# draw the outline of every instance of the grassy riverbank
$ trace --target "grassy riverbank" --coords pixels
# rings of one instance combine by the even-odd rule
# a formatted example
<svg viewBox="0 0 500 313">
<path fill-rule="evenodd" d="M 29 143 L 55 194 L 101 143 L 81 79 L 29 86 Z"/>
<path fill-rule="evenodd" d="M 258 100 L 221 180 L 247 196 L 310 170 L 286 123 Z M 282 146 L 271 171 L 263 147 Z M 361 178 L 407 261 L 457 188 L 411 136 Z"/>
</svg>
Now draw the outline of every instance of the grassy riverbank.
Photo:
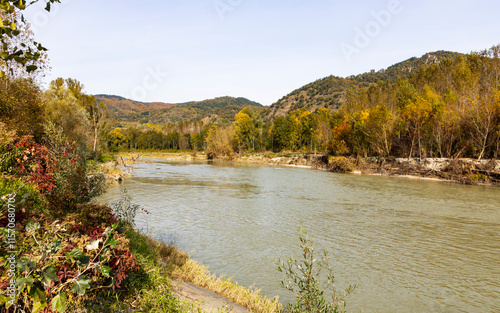
<svg viewBox="0 0 500 313">
<path fill-rule="evenodd" d="M 113 301 L 116 309 L 123 310 L 130 308 L 137 312 L 202 312 L 204 294 L 192 295 L 190 301 L 179 298 L 177 294 L 182 294 L 182 290 L 175 286 L 177 281 L 187 281 L 212 291 L 227 299 L 227 308 L 231 302 L 244 306 L 253 312 L 273 313 L 281 311 L 281 306 L 277 299 L 270 299 L 261 295 L 259 291 L 246 288 L 235 283 L 230 278 L 218 277 L 210 273 L 208 268 L 191 259 L 187 254 L 168 244 L 154 240 L 150 236 L 140 233 L 130 228 L 126 233 L 130 241 L 131 250 L 136 256 L 142 271 L 131 276 L 129 285 L 124 291 L 124 297 L 118 301 Z M 213 307 L 215 311 L 227 312 L 224 307 Z"/>
<path fill-rule="evenodd" d="M 213 276 L 206 267 L 189 258 L 187 254 L 168 244 L 154 240 L 152 236 L 138 232 L 130 221 L 139 208 L 126 199 L 113 207 L 91 203 L 78 205 L 73 212 L 54 216 L 46 205 L 47 199 L 31 186 L 11 177 L 0 176 L 0 189 L 2 214 L 0 218 L 0 239 L 2 243 L 0 249 L 0 288 L 0 312 L 49 312 L 48 309 L 59 312 L 204 312 L 200 308 L 205 300 L 204 294 L 194 295 L 187 301 L 177 295 L 183 294 L 174 281 L 188 281 L 215 292 L 226 299 L 227 304 L 237 303 L 254 312 L 281 312 L 281 307 L 277 299 L 270 299 L 260 295 L 259 291 L 242 287 L 227 278 Z M 15 253 L 13 257 L 18 261 L 17 271 L 13 272 L 16 278 L 15 299 L 11 302 L 8 286 L 10 285 L 8 243 Z M 10 222 L 6 207 L 17 210 L 15 223 Z M 209 308 L 221 312 L 227 312 L 224 304 Z M 15 240 L 9 237 L 11 224 L 16 233 Z"/>
</svg>

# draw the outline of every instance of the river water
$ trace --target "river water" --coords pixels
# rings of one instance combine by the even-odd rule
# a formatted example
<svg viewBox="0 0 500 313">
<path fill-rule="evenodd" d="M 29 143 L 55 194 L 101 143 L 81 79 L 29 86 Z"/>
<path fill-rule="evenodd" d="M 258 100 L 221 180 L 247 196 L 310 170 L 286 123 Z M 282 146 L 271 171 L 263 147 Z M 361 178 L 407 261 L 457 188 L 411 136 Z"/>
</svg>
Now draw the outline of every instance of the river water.
<svg viewBox="0 0 500 313">
<path fill-rule="evenodd" d="M 337 289 L 343 289 L 351 283 L 358 285 L 353 294 L 346 299 L 348 312 L 500 312 L 500 189 L 494 187 L 466 186 L 441 182 L 371 176 L 345 175 L 307 169 L 199 163 L 159 162 L 151 164 L 138 164 L 133 177 L 111 187 L 107 194 L 100 198 L 100 202 L 115 202 L 122 196 L 120 190 L 125 188 L 135 201 L 153 214 L 137 214 L 137 226 L 148 231 L 161 240 L 174 243 L 218 274 L 226 274 L 242 285 L 254 285 L 270 296 L 278 295 L 283 303 L 293 302 L 293 296 L 281 287 L 279 281 L 284 277 L 276 269 L 276 259 L 299 255 L 299 230 L 301 226 L 314 238 L 316 250 L 328 250 L 335 273 Z"/>
</svg>

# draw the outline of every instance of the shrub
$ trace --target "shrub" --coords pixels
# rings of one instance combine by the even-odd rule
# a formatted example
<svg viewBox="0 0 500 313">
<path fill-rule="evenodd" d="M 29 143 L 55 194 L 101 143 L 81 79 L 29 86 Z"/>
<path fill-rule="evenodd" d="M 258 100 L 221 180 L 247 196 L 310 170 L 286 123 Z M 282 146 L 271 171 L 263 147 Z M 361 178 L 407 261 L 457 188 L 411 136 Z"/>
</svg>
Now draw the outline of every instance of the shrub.
<svg viewBox="0 0 500 313">
<path fill-rule="evenodd" d="M 352 163 L 348 158 L 344 157 L 330 157 L 328 160 L 329 168 L 331 171 L 341 173 L 349 173 L 353 171 L 354 167 Z"/>
<path fill-rule="evenodd" d="M 307 235 L 303 229 L 301 229 L 299 238 L 302 251 L 302 260 L 299 261 L 290 257 L 284 262 L 278 260 L 278 271 L 285 273 L 286 279 L 280 283 L 285 288 L 291 291 L 296 297 L 296 303 L 288 306 L 286 312 L 335 313 L 344 312 L 346 304 L 345 300 L 346 296 L 353 292 L 355 286 L 351 286 L 339 295 L 334 284 L 335 282 L 333 272 L 328 262 L 328 256 L 326 251 L 323 252 L 323 256 L 317 260 L 314 253 L 314 241 L 308 240 Z M 325 269 L 327 276 L 325 283 L 320 282 L 321 274 Z M 325 299 L 325 293 L 331 292 L 331 300 L 330 302 Z"/>
<path fill-rule="evenodd" d="M 74 210 L 76 205 L 88 202 L 105 191 L 105 177 L 101 174 L 90 174 L 90 169 L 84 156 L 78 152 L 74 144 L 70 143 L 62 144 L 53 144 L 50 148 L 45 145 L 35 143 L 29 135 L 23 137 L 15 137 L 12 142 L 0 148 L 2 156 L 0 160 L 0 172 L 17 177 L 29 183 L 33 184 L 48 201 L 52 211 L 52 216 L 61 216 Z"/>
<path fill-rule="evenodd" d="M 135 226 L 135 219 L 137 212 L 140 208 L 138 204 L 132 203 L 132 199 L 130 195 L 127 194 L 127 189 L 122 190 L 123 196 L 118 202 L 113 204 L 113 213 L 120 225 L 123 230 L 127 228 Z"/>
<path fill-rule="evenodd" d="M 9 303 L 6 293 L 10 279 L 7 274 L 7 259 L 3 258 L 0 283 L 0 301 L 7 309 L 11 307 L 15 309 L 36 312 L 50 307 L 54 311 L 63 312 L 71 306 L 77 308 L 85 301 L 93 299 L 104 290 L 114 290 L 121 287 L 129 272 L 136 270 L 135 256 L 130 253 L 127 239 L 123 236 L 115 233 L 116 224 L 105 229 L 94 229 L 90 235 L 85 234 L 90 230 L 84 227 L 75 227 L 74 222 L 54 221 L 44 218 L 33 220 L 22 227 L 24 231 L 16 233 L 17 252 L 15 256 L 17 260 L 17 303 Z M 5 251 L 9 230 L 2 228 L 0 232 L 1 249 Z"/>
</svg>

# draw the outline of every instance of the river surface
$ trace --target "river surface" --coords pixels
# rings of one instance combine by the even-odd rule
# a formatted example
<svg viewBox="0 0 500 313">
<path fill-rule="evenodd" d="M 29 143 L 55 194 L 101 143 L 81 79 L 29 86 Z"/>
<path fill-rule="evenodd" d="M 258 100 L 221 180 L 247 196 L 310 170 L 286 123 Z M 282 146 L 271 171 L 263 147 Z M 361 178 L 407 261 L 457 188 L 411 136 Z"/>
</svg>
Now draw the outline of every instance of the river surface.
<svg viewBox="0 0 500 313">
<path fill-rule="evenodd" d="M 99 201 L 114 203 L 122 196 L 120 189 L 126 189 L 136 202 L 153 214 L 137 214 L 138 227 L 152 232 L 154 236 L 166 242 L 172 242 L 187 252 L 193 252 L 192 257 L 209 266 L 212 272 L 229 275 L 244 286 L 254 285 L 270 296 L 279 295 L 282 302 L 289 303 L 294 297 L 281 287 L 279 281 L 284 278 L 276 269 L 275 259 L 300 255 L 298 235 L 301 226 L 314 238 L 316 250 L 328 250 L 335 275 L 337 288 L 342 289 L 351 283 L 358 285 L 353 294 L 346 299 L 348 312 L 500 312 L 500 189 L 495 187 L 469 186 L 424 180 L 336 174 L 328 172 L 294 168 L 158 161 L 153 164 L 138 164 L 133 177 L 113 186 Z"/>
</svg>

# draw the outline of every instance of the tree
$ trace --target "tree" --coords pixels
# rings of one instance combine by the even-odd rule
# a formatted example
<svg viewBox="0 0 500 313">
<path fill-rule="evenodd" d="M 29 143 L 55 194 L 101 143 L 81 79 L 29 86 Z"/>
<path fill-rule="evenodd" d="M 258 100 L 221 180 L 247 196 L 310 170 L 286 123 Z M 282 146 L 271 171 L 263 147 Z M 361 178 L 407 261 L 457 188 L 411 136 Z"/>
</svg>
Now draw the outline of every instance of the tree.
<svg viewBox="0 0 500 313">
<path fill-rule="evenodd" d="M 246 107 L 237 113 L 235 117 L 234 128 L 235 134 L 237 137 L 240 149 L 255 151 L 256 146 L 260 146 L 260 135 L 262 132 L 262 122 L 259 113 L 254 111 L 251 107 Z"/>
<path fill-rule="evenodd" d="M 490 95 L 486 95 L 480 98 L 478 97 L 472 100 L 466 111 L 466 116 L 465 118 L 468 124 L 468 130 L 470 134 L 470 137 L 474 145 L 478 150 L 478 160 L 482 159 L 488 149 L 493 143 L 491 139 L 493 138 L 497 131 L 498 123 L 500 116 L 500 91 L 495 88 Z"/>
<path fill-rule="evenodd" d="M 106 107 L 104 103 L 100 102 L 93 96 L 88 95 L 84 95 L 81 99 L 83 107 L 85 108 L 88 114 L 92 132 L 93 136 L 92 141 L 92 149 L 95 153 L 98 147 L 99 139 L 103 135 L 103 131 L 107 125 L 107 111 Z"/>
<path fill-rule="evenodd" d="M 32 81 L 25 79 L 18 79 L 12 80 L 5 77 L 0 79 L 0 121 L 4 123 L 6 127 L 14 131 L 19 135 L 28 135 L 33 136 L 36 142 L 40 142 L 44 134 L 43 128 L 45 116 L 45 109 L 42 102 L 40 89 Z"/>
<path fill-rule="evenodd" d="M 36 59 L 27 61 L 26 64 L 19 63 L 14 59 L 7 58 L 5 59 L 0 58 L 0 71 L 3 71 L 10 79 L 24 78 L 28 78 L 40 84 L 40 79 L 44 77 L 47 71 L 50 70 L 49 61 L 47 51 L 42 49 L 40 52 L 40 56 Z M 34 35 L 30 27 L 31 27 L 29 22 L 25 20 L 25 21 L 17 25 L 19 35 L 12 38 L 4 45 L 2 52 L 10 54 L 15 53 L 19 46 L 23 45 L 32 49 L 36 49 L 34 42 Z M 28 71 L 26 66 L 36 66 L 36 69 Z M 12 20 L 12 16 L 5 16 L 6 19 Z M 13 13 L 14 16 L 20 15 L 20 13 Z"/>
<path fill-rule="evenodd" d="M 290 120 L 286 117 L 279 116 L 274 120 L 274 124 L 271 127 L 269 145 L 271 149 L 275 152 L 279 152 L 283 150 L 291 147 L 292 143 L 292 133 L 293 129 Z"/>
<path fill-rule="evenodd" d="M 0 58 L 8 65 L 13 61 L 25 68 L 28 74 L 38 69 L 37 61 L 42 57 L 42 53 L 47 50 L 41 44 L 36 42 L 29 36 L 25 38 L 27 42 L 18 41 L 23 38 L 22 26 L 24 23 L 24 18 L 21 12 L 29 6 L 39 1 L 37 0 L 29 0 L 28 2 L 20 0 L 0 0 L 0 12 L 1 20 L 0 29 L 1 43 Z M 53 3 L 60 3 L 60 0 L 46 0 L 47 4 L 45 9 L 49 12 Z M 10 67 L 9 71 L 14 74 L 14 68 Z M 1 77 L 5 75 L 5 71 L 0 72 Z"/>
<path fill-rule="evenodd" d="M 331 110 L 324 108 L 320 108 L 318 112 L 315 115 L 316 123 L 318 130 L 318 139 L 320 148 L 326 151 L 330 142 L 331 142 L 333 138 L 332 121 L 332 117 Z"/>
<path fill-rule="evenodd" d="M 377 105 L 376 107 L 369 109 L 369 115 L 366 126 L 366 131 L 368 135 L 370 142 L 370 146 L 373 151 L 380 156 L 389 156 L 391 150 L 393 133 L 394 129 L 395 119 L 393 115 L 388 108 L 384 105 Z"/>
<path fill-rule="evenodd" d="M 58 82 L 52 82 L 50 87 L 44 94 L 48 118 L 48 122 L 54 125 L 56 130 L 60 129 L 62 134 L 68 139 L 76 142 L 81 149 L 86 150 L 89 142 L 89 134 L 91 127 L 89 120 L 89 115 L 83 106 L 81 106 L 78 100 L 70 89 L 64 85 L 58 84 Z"/>
<path fill-rule="evenodd" d="M 231 156 L 234 151 L 233 147 L 234 139 L 235 135 L 232 127 L 223 127 L 213 126 L 209 131 L 206 139 L 207 143 L 207 155 L 211 158 L 222 155 L 225 156 Z"/>
</svg>

